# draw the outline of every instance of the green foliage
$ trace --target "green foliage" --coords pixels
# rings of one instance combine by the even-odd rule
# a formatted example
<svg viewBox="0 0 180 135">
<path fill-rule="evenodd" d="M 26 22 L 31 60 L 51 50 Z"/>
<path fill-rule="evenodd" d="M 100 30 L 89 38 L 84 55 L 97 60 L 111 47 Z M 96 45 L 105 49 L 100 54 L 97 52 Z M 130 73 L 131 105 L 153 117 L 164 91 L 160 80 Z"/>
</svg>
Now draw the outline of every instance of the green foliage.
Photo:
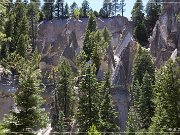
<svg viewBox="0 0 180 135">
<path fill-rule="evenodd" d="M 56 118 L 52 120 L 54 121 L 52 125 L 55 131 L 58 131 L 59 124 L 55 122 L 61 121 L 61 118 L 64 117 L 64 126 L 69 126 L 69 124 L 71 121 L 74 114 L 74 104 L 75 100 L 74 98 L 73 87 L 71 79 L 71 70 L 69 64 L 65 61 L 63 61 L 58 68 L 54 76 L 53 77 L 55 87 L 54 96 L 54 104 L 55 116 Z M 63 113 L 63 116 L 61 116 L 59 115 Z M 63 129 L 67 131 L 69 129 Z"/>
<path fill-rule="evenodd" d="M 115 111 L 113 104 L 112 97 L 110 93 L 111 87 L 110 82 L 109 73 L 107 73 L 105 79 L 106 80 L 102 83 L 102 87 L 103 99 L 101 103 L 101 116 L 102 122 L 101 131 L 106 132 L 117 132 L 119 129 L 115 122 L 116 116 L 117 118 L 117 113 Z M 108 134 L 113 134 L 111 133 L 105 133 Z"/>
<path fill-rule="evenodd" d="M 133 7 L 131 14 L 132 14 L 132 18 L 134 23 L 134 36 L 137 41 L 142 45 L 145 46 L 148 40 L 147 32 L 146 29 L 145 24 L 145 20 L 143 10 L 143 5 L 142 0 L 136 0 L 136 1 Z"/>
<path fill-rule="evenodd" d="M 39 0 L 32 0 L 34 1 L 30 1 L 30 3 L 28 5 L 28 13 L 29 27 L 30 25 L 29 30 L 29 34 L 30 32 L 29 36 L 31 41 L 32 51 L 32 52 L 34 51 L 36 46 L 36 42 L 38 31 L 38 24 L 39 20 L 43 20 L 43 16 L 39 16 L 41 15 L 39 10 L 39 6 L 40 4 Z"/>
<path fill-rule="evenodd" d="M 155 79 L 154 74 L 155 71 L 152 60 L 148 52 L 143 48 L 139 46 L 137 52 L 134 62 L 133 69 L 133 74 L 131 90 L 132 96 L 132 104 L 130 107 L 130 111 L 128 115 L 129 115 L 127 130 L 129 132 L 139 132 L 142 130 L 147 130 L 149 127 L 151 123 L 151 119 L 154 113 L 154 105 L 152 101 L 153 96 L 152 98 L 153 87 Z M 130 134 L 132 133 L 127 133 Z"/>
<path fill-rule="evenodd" d="M 143 82 L 141 86 L 140 92 L 139 95 L 140 93 L 139 101 L 140 105 L 139 103 L 139 112 L 141 125 L 141 129 L 146 129 L 146 131 L 149 127 L 151 123 L 151 119 L 154 114 L 154 106 L 152 101 L 153 95 L 152 97 L 153 88 L 153 84 L 154 84 L 152 79 L 150 75 L 146 72 L 143 78 Z"/>
<path fill-rule="evenodd" d="M 29 133 L 29 132 L 37 130 L 39 128 L 45 127 L 47 125 L 48 119 L 47 115 L 44 110 L 41 107 L 43 103 L 43 99 L 40 95 L 43 91 L 43 90 L 40 86 L 40 80 L 38 79 L 40 74 L 38 68 L 37 70 L 36 65 L 34 62 L 37 60 L 34 58 L 37 58 L 37 54 L 33 54 L 31 58 L 29 60 L 25 60 L 25 59 L 17 55 L 17 60 L 19 57 L 19 61 L 13 65 L 16 65 L 16 69 L 17 69 L 21 68 L 19 76 L 19 86 L 14 98 L 16 106 L 15 107 L 7 117 L 7 119 L 5 119 L 5 128 L 6 128 L 11 132 L 25 132 Z M 17 65 L 15 64 L 19 64 L 19 66 Z"/>
<path fill-rule="evenodd" d="M 136 55 L 134 60 L 133 71 L 133 80 L 138 80 L 140 85 L 142 84 L 144 75 L 146 71 L 147 71 L 147 72 L 153 80 L 153 83 L 155 79 L 154 74 L 155 71 L 151 56 L 150 56 L 149 52 L 142 47 L 140 46 L 138 46 L 137 54 Z"/>
<path fill-rule="evenodd" d="M 111 6 L 112 4 L 110 0 L 104 0 L 103 2 L 103 6 L 100 10 L 99 15 L 100 16 L 104 18 L 106 18 L 110 17 L 111 13 L 111 9 L 112 11 Z"/>
<path fill-rule="evenodd" d="M 97 131 L 96 126 L 92 125 L 89 130 L 88 133 L 88 135 L 101 135 L 101 133 Z"/>
<path fill-rule="evenodd" d="M 94 124 L 97 127 L 101 126 L 100 125 L 100 108 L 99 110 L 100 102 L 100 88 L 96 78 L 94 69 L 92 66 L 88 66 L 86 67 L 84 72 L 81 72 L 81 79 L 79 85 L 79 104 L 77 114 L 77 121 L 78 127 L 80 132 L 88 132 L 89 128 Z"/>
<path fill-rule="evenodd" d="M 59 111 L 58 117 L 58 121 L 56 127 L 56 131 L 59 132 L 66 132 L 65 118 L 63 112 L 61 111 Z"/>
<path fill-rule="evenodd" d="M 70 13 L 69 12 L 69 7 L 67 3 L 66 2 L 65 8 L 64 15 L 66 18 L 69 17 Z"/>
<path fill-rule="evenodd" d="M 133 32 L 134 34 L 135 39 L 143 46 L 145 46 L 148 41 L 148 37 L 145 25 L 144 20 L 141 22 L 139 22 L 135 24 L 135 27 Z"/>
<path fill-rule="evenodd" d="M 131 106 L 128 113 L 128 120 L 127 124 L 126 135 L 135 135 L 136 133 L 136 132 L 140 131 L 140 124 L 139 115 L 140 114 L 136 113 L 136 109 Z"/>
<path fill-rule="evenodd" d="M 76 2 L 74 1 L 70 7 L 70 14 L 73 15 L 74 14 L 74 10 L 78 11 L 78 6 Z"/>
<path fill-rule="evenodd" d="M 73 14 L 74 18 L 79 19 L 80 15 L 80 13 L 78 9 L 74 9 L 73 12 Z"/>
<path fill-rule="evenodd" d="M 160 5 L 159 6 L 156 2 L 156 0 L 149 0 L 146 6 L 146 24 L 148 35 L 149 38 L 150 36 L 152 33 L 152 32 L 157 20 L 158 20 L 160 12 L 161 12 Z"/>
<path fill-rule="evenodd" d="M 42 8 L 42 10 L 44 13 L 46 19 L 49 20 L 53 19 L 54 5 L 54 0 L 44 0 L 44 4 Z M 57 2 L 58 2 L 58 1 L 57 0 Z M 55 10 L 56 10 L 56 9 L 55 8 Z M 58 15 L 58 17 L 59 17 L 59 16 Z"/>
<path fill-rule="evenodd" d="M 174 128 L 176 133 L 177 132 L 179 131 L 177 130 L 180 124 L 180 118 L 179 114 L 180 110 L 179 102 L 180 92 L 179 88 L 180 88 L 180 75 L 179 61 L 175 62 L 174 62 L 171 60 L 169 60 L 165 66 L 160 69 L 157 73 L 154 91 L 154 100 L 153 100 L 156 107 L 155 110 L 155 114 L 153 118 L 152 119 L 152 124 L 150 128 L 150 131 L 153 132 L 168 132 L 171 128 L 174 132 Z"/>
<path fill-rule="evenodd" d="M 83 0 L 82 7 L 81 6 L 82 13 L 82 17 L 87 18 L 88 16 L 88 14 L 90 10 L 89 2 L 87 0 Z"/>
<path fill-rule="evenodd" d="M 18 54 L 23 57 L 25 57 L 27 55 L 28 41 L 29 40 L 27 35 L 25 36 L 21 34 L 21 36 L 20 36 L 18 41 L 17 44 L 17 54 Z"/>
<path fill-rule="evenodd" d="M 125 0 L 120 0 L 120 10 L 122 17 L 125 11 L 124 7 L 126 6 Z"/>
</svg>

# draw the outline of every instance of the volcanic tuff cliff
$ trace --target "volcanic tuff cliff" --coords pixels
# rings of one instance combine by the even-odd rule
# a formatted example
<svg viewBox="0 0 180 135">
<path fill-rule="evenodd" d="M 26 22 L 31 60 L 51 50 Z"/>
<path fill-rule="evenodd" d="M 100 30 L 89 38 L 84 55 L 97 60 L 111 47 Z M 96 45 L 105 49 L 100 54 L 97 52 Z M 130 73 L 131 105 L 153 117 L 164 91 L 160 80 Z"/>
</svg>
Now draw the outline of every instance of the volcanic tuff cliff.
<svg viewBox="0 0 180 135">
<path fill-rule="evenodd" d="M 135 50 L 135 44 L 132 40 L 133 23 L 124 17 L 114 17 L 106 19 L 97 18 L 97 29 L 101 30 L 106 27 L 107 27 L 110 32 L 112 36 L 112 40 L 111 45 L 108 49 L 107 54 L 110 59 L 109 63 L 107 59 L 102 61 L 98 74 L 97 78 L 102 79 L 104 75 L 104 72 L 110 69 L 111 73 L 113 74 L 112 78 L 113 86 L 112 92 L 113 100 L 116 106 L 117 111 L 119 112 L 118 119 L 118 123 L 121 127 L 121 130 L 124 131 L 125 129 L 125 125 L 127 118 L 128 109 L 129 101 L 129 94 L 127 88 L 127 84 L 130 80 L 130 74 L 132 66 L 133 57 Z M 58 65 L 59 62 L 62 57 L 66 57 L 70 62 L 73 67 L 75 67 L 75 59 L 77 55 L 82 48 L 83 44 L 83 37 L 86 27 L 87 23 L 87 19 L 78 20 L 70 18 L 71 19 L 59 20 L 55 19 L 51 21 L 41 23 L 39 27 L 38 38 L 38 49 L 42 54 L 42 58 L 40 66 L 42 70 L 46 70 L 50 69 L 52 65 L 54 66 Z"/>
<path fill-rule="evenodd" d="M 152 37 L 150 39 L 150 51 L 153 57 L 155 57 L 155 63 L 157 67 L 159 67 L 163 65 L 170 57 L 173 58 L 175 58 L 175 54 L 176 56 L 180 56 L 180 21 L 178 15 L 180 15 L 180 4 L 179 0 L 171 0 L 171 2 L 168 1 L 170 0 L 163 0 L 163 7 L 162 12 L 160 16 L 158 21 L 156 23 L 155 28 L 154 28 Z"/>
<path fill-rule="evenodd" d="M 102 79 L 105 70 L 106 72 L 110 67 L 112 75 L 112 81 L 113 87 L 111 92 L 116 109 L 119 112 L 118 117 L 118 123 L 121 127 L 121 131 L 125 131 L 127 117 L 129 104 L 129 97 L 128 86 L 131 82 L 131 72 L 133 63 L 133 59 L 137 48 L 136 43 L 132 37 L 133 23 L 124 17 L 115 17 L 113 18 L 103 19 L 97 18 L 97 28 L 100 29 L 107 27 L 112 35 L 112 41 L 111 46 L 107 54 L 111 60 L 109 64 L 107 60 L 102 61 L 98 75 L 98 79 Z M 54 19 L 55 20 L 41 22 L 39 26 L 38 36 L 37 43 L 38 50 L 41 54 L 42 58 L 40 66 L 42 73 L 47 70 L 51 69 L 52 66 L 56 66 L 60 63 L 61 58 L 66 57 L 69 61 L 74 70 L 76 70 L 75 60 L 77 55 L 82 48 L 83 40 L 83 35 L 86 29 L 87 19 L 77 20 L 71 18 L 69 19 L 60 20 Z M 154 28 L 152 36 L 150 38 L 150 51 L 155 60 L 156 67 L 161 67 L 170 57 L 174 59 L 178 56 L 180 56 L 180 20 L 178 19 L 178 15 L 180 12 L 180 3 L 177 2 L 180 0 L 172 0 L 171 3 L 163 3 L 163 7 L 162 12 Z M 13 105 L 12 98 L 8 96 L 8 92 L 5 92 L 13 89 L 13 83 L 7 83 L 2 80 L 0 84 L 0 108 L 5 108 L 0 110 L 0 121 L 3 116 L 3 114 L 7 113 L 9 108 Z M 47 91 L 44 95 L 45 98 L 48 99 L 49 94 Z M 164 2 L 168 2 L 168 0 L 164 0 Z"/>
</svg>

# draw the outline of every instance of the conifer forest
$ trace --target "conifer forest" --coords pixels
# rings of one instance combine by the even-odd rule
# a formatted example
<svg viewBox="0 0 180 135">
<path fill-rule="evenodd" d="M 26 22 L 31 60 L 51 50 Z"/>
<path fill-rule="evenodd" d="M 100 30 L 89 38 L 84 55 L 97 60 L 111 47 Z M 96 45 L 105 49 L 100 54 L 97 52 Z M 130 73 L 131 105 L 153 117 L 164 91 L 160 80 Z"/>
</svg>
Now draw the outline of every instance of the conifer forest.
<svg viewBox="0 0 180 135">
<path fill-rule="evenodd" d="M 0 0 L 0 135 L 112 135 L 176 135 L 180 134 L 180 4 L 179 0 L 145 0 L 112 0 L 72 0 Z M 98 4 L 98 9 L 92 5 L 93 2 Z"/>
</svg>

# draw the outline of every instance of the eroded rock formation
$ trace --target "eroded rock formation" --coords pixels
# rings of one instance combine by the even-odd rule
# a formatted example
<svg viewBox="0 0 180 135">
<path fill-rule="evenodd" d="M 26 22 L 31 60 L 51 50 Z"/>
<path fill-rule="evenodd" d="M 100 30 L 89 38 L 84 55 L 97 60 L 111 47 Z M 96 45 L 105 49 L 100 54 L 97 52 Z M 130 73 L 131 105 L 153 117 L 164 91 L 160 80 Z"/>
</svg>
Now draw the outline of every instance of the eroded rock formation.
<svg viewBox="0 0 180 135">
<path fill-rule="evenodd" d="M 154 28 L 152 37 L 150 39 L 150 51 L 153 57 L 155 57 L 156 60 L 155 61 L 156 66 L 159 67 L 163 65 L 170 57 L 176 48 L 177 50 L 177 56 L 180 56 L 180 20 L 178 20 L 178 14 L 180 14 L 180 5 L 179 0 L 171 0 L 171 2 L 167 1 L 169 0 L 164 0 L 162 12 L 160 16 L 158 21 L 156 23 L 155 28 Z"/>
</svg>

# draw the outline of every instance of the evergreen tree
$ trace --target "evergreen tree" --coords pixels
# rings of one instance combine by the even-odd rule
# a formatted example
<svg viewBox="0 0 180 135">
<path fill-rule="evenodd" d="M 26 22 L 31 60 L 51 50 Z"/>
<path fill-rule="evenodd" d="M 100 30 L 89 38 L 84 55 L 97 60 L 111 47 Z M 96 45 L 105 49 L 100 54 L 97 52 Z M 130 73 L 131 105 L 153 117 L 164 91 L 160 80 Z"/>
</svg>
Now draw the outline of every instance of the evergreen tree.
<svg viewBox="0 0 180 135">
<path fill-rule="evenodd" d="M 142 22 L 138 22 L 135 27 L 133 32 L 134 34 L 135 39 L 143 46 L 146 46 L 146 44 L 148 41 L 148 37 L 145 25 L 144 20 Z"/>
<path fill-rule="evenodd" d="M 110 0 L 104 0 L 103 5 L 103 6 L 100 11 L 99 15 L 102 17 L 106 18 L 110 17 L 111 13 L 111 4 L 112 4 Z"/>
<path fill-rule="evenodd" d="M 122 17 L 125 11 L 124 7 L 126 6 L 125 0 L 121 0 L 120 3 L 120 9 Z"/>
<path fill-rule="evenodd" d="M 142 45 L 145 46 L 148 40 L 147 32 L 145 26 L 145 22 L 143 10 L 143 5 L 142 0 L 136 0 L 136 1 L 133 7 L 131 14 L 132 14 L 132 18 L 134 23 L 134 36 L 137 41 Z"/>
<path fill-rule="evenodd" d="M 57 130 L 59 125 L 55 122 L 58 122 L 62 116 L 60 116 L 58 115 L 62 112 L 64 116 L 64 123 L 65 121 L 64 127 L 66 124 L 66 127 L 69 126 L 69 121 L 70 123 L 73 116 L 74 105 L 73 102 L 74 98 L 73 97 L 73 91 L 71 79 L 71 73 L 69 65 L 65 60 L 58 68 L 58 70 L 56 74 L 55 83 L 55 92 L 54 94 L 55 98 L 54 104 L 56 116 L 56 120 L 53 121 L 52 127 L 53 127 L 56 132 Z M 68 130 L 67 128 L 66 130 Z"/>
<path fill-rule="evenodd" d="M 97 131 L 96 126 L 92 125 L 89 130 L 88 133 L 88 135 L 101 135 L 101 133 Z"/>
<path fill-rule="evenodd" d="M 64 0 L 57 0 L 55 6 L 55 16 L 58 18 L 63 18 L 64 16 L 64 7 L 65 3 L 64 5 Z"/>
<path fill-rule="evenodd" d="M 79 104 L 77 114 L 77 121 L 78 127 L 80 132 L 88 132 L 89 128 L 93 125 L 95 125 L 99 130 L 100 122 L 100 112 L 99 108 L 100 104 L 100 89 L 99 84 L 97 81 L 96 76 L 94 72 L 95 72 L 91 65 L 90 65 L 81 74 L 82 78 L 80 81 L 79 88 Z"/>
<path fill-rule="evenodd" d="M 179 65 L 179 60 L 176 62 L 171 61 L 173 60 L 169 60 L 165 66 L 160 69 L 157 73 L 154 91 L 154 103 L 156 108 L 155 109 L 155 114 L 153 118 L 152 119 L 152 124 L 150 128 L 150 132 L 169 132 L 169 128 L 170 129 L 174 132 L 178 132 L 178 128 L 180 124 L 180 118 L 179 114 L 180 110 L 179 102 L 180 92 L 179 90 L 180 86 L 180 73 L 180 69 L 178 63 Z"/>
<path fill-rule="evenodd" d="M 95 45 L 90 43 L 92 43 L 91 40 L 90 35 L 91 33 L 96 31 L 96 20 L 95 16 L 91 13 L 89 17 L 89 18 L 85 34 L 83 45 L 83 49 L 86 54 L 87 58 L 87 61 L 89 61 L 91 56 L 92 51 L 94 46 Z"/>
<path fill-rule="evenodd" d="M 6 37 L 10 40 L 7 40 L 6 45 L 9 46 L 9 53 L 11 53 L 15 51 L 16 49 L 15 44 L 12 42 L 14 34 L 14 25 L 15 17 L 15 13 L 11 10 L 12 11 L 8 13 L 8 21 L 6 23 L 5 29 Z"/>
<path fill-rule="evenodd" d="M 74 1 L 70 7 L 70 14 L 73 15 L 74 13 L 75 8 L 77 10 L 78 10 L 78 6 L 76 2 Z"/>
<path fill-rule="evenodd" d="M 157 20 L 158 20 L 161 8 L 160 10 L 160 6 L 156 3 L 156 0 L 149 0 L 146 6 L 146 25 L 149 38 L 150 36 L 152 33 L 152 32 Z"/>
<path fill-rule="evenodd" d="M 144 48 L 140 46 L 138 46 L 137 54 L 136 55 L 134 60 L 133 71 L 133 80 L 131 81 L 137 80 L 138 80 L 138 81 L 140 85 L 142 84 L 144 75 L 146 71 L 147 71 L 147 72 L 150 76 L 150 78 L 151 76 L 153 83 L 155 79 L 154 75 L 155 77 L 154 73 L 155 71 L 153 63 L 150 55 L 148 51 Z"/>
<path fill-rule="evenodd" d="M 112 15 L 115 16 L 116 16 L 119 11 L 120 7 L 119 2 L 118 4 L 118 0 L 112 0 Z"/>
<path fill-rule="evenodd" d="M 90 33 L 93 32 L 97 31 L 96 30 L 96 17 L 92 14 L 94 13 L 90 13 L 90 15 L 88 21 L 87 28 L 85 29 L 89 30 Z"/>
<path fill-rule="evenodd" d="M 44 4 L 42 8 L 42 10 L 44 13 L 46 19 L 49 20 L 53 19 L 54 5 L 54 0 L 44 0 Z"/>
<path fill-rule="evenodd" d="M 65 7 L 64 16 L 68 18 L 69 16 L 69 7 L 67 3 L 66 3 Z"/>
<path fill-rule="evenodd" d="M 36 42 L 38 31 L 39 14 L 39 9 L 40 1 L 38 0 L 31 0 L 28 6 L 28 12 L 29 24 L 30 28 L 29 31 L 30 29 L 30 34 L 29 34 L 30 36 L 32 49 L 32 53 L 34 51 L 36 46 Z"/>
<path fill-rule="evenodd" d="M 25 60 L 24 58 L 20 57 L 13 57 L 13 59 L 18 58 L 18 63 L 13 63 L 17 68 L 20 74 L 19 79 L 19 86 L 14 98 L 15 102 L 15 109 L 12 110 L 6 119 L 5 123 L 5 127 L 11 132 L 24 132 L 33 134 L 34 131 L 40 128 L 42 128 L 46 126 L 48 121 L 48 118 L 45 112 L 41 107 L 43 103 L 43 98 L 39 95 L 41 94 L 43 90 L 40 86 L 40 80 L 38 79 L 40 74 L 38 69 L 37 68 L 37 64 L 35 64 L 39 56 L 35 55 L 34 53 L 30 60 Z"/>
<path fill-rule="evenodd" d="M 18 40 L 17 44 L 17 48 L 16 51 L 20 56 L 25 57 L 27 55 L 27 51 L 29 44 L 28 28 L 28 24 L 26 16 L 26 14 L 23 18 L 23 19 L 21 23 L 21 30 L 20 28 L 21 33 Z"/>
<path fill-rule="evenodd" d="M 60 132 L 66 132 L 65 118 L 63 112 L 61 111 L 59 111 L 57 124 L 56 127 L 56 132 L 62 133 Z"/>
<path fill-rule="evenodd" d="M 134 106 L 130 106 L 130 108 L 128 114 L 128 118 L 126 131 L 126 135 L 136 135 L 136 132 L 140 131 L 140 122 L 139 115 L 133 107 Z"/>
<path fill-rule="evenodd" d="M 107 27 L 105 27 L 102 32 L 102 33 L 105 43 L 106 41 L 109 45 L 111 41 L 111 36 L 109 31 L 108 31 Z"/>
<path fill-rule="evenodd" d="M 19 39 L 17 43 L 17 52 L 20 56 L 24 57 L 28 54 L 25 53 L 27 53 L 27 49 L 29 44 L 28 43 L 28 36 L 25 36 L 21 34 L 21 37 L 20 35 Z"/>
<path fill-rule="evenodd" d="M 81 7 L 82 13 L 82 17 L 86 17 L 84 18 L 88 17 L 88 14 L 90 10 L 89 2 L 86 0 L 84 0 L 82 4 L 82 9 Z"/>
<path fill-rule="evenodd" d="M 103 102 L 102 100 L 101 107 L 101 114 L 102 124 L 101 131 L 106 132 L 116 132 L 118 131 L 118 127 L 115 122 L 115 118 L 117 117 L 117 113 L 115 111 L 112 100 L 112 95 L 111 97 L 110 91 L 111 87 L 110 82 L 109 74 L 106 74 L 106 76 L 105 80 L 102 84 Z M 111 133 L 105 133 L 108 134 L 113 134 Z"/>
<path fill-rule="evenodd" d="M 6 35 L 5 34 L 5 18 L 7 10 L 7 2 L 9 1 L 3 0 L 0 4 L 0 25 L 1 23 L 0 30 L 0 58 L 2 59 L 7 57 L 7 48 L 5 43 L 4 43 Z"/>
<path fill-rule="evenodd" d="M 143 82 L 139 93 L 140 94 L 139 101 L 140 105 L 139 103 L 139 113 L 140 117 L 141 129 L 145 129 L 147 132 L 147 130 L 149 127 L 151 123 L 151 119 L 154 114 L 154 108 L 152 100 L 153 96 L 152 97 L 153 88 L 153 84 L 154 84 L 151 77 L 150 76 L 147 72 L 146 72 L 143 78 Z"/>
<path fill-rule="evenodd" d="M 142 130 L 147 130 L 149 127 L 151 123 L 151 119 L 153 115 L 154 109 L 154 108 L 152 100 L 152 90 L 154 83 L 155 79 L 154 74 L 154 68 L 153 63 L 149 54 L 146 50 L 139 46 L 137 52 L 134 62 L 133 70 L 133 74 L 131 90 L 131 95 L 132 93 L 131 100 L 132 98 L 130 110 L 129 115 L 128 126 L 130 126 L 131 127 L 127 127 L 129 133 L 130 132 L 139 132 Z M 135 123 L 137 123 L 136 127 L 135 124 Z M 134 116 L 137 115 L 136 117 Z"/>
<path fill-rule="evenodd" d="M 97 33 L 92 33 L 90 37 L 91 37 L 90 40 L 91 43 L 90 43 L 93 47 L 91 55 L 91 58 L 93 63 L 96 68 L 96 75 L 98 72 L 100 67 L 103 54 L 104 50 L 103 52 L 104 48 L 103 49 L 104 42 L 102 36 L 100 32 L 100 31 L 95 32 Z"/>
</svg>

